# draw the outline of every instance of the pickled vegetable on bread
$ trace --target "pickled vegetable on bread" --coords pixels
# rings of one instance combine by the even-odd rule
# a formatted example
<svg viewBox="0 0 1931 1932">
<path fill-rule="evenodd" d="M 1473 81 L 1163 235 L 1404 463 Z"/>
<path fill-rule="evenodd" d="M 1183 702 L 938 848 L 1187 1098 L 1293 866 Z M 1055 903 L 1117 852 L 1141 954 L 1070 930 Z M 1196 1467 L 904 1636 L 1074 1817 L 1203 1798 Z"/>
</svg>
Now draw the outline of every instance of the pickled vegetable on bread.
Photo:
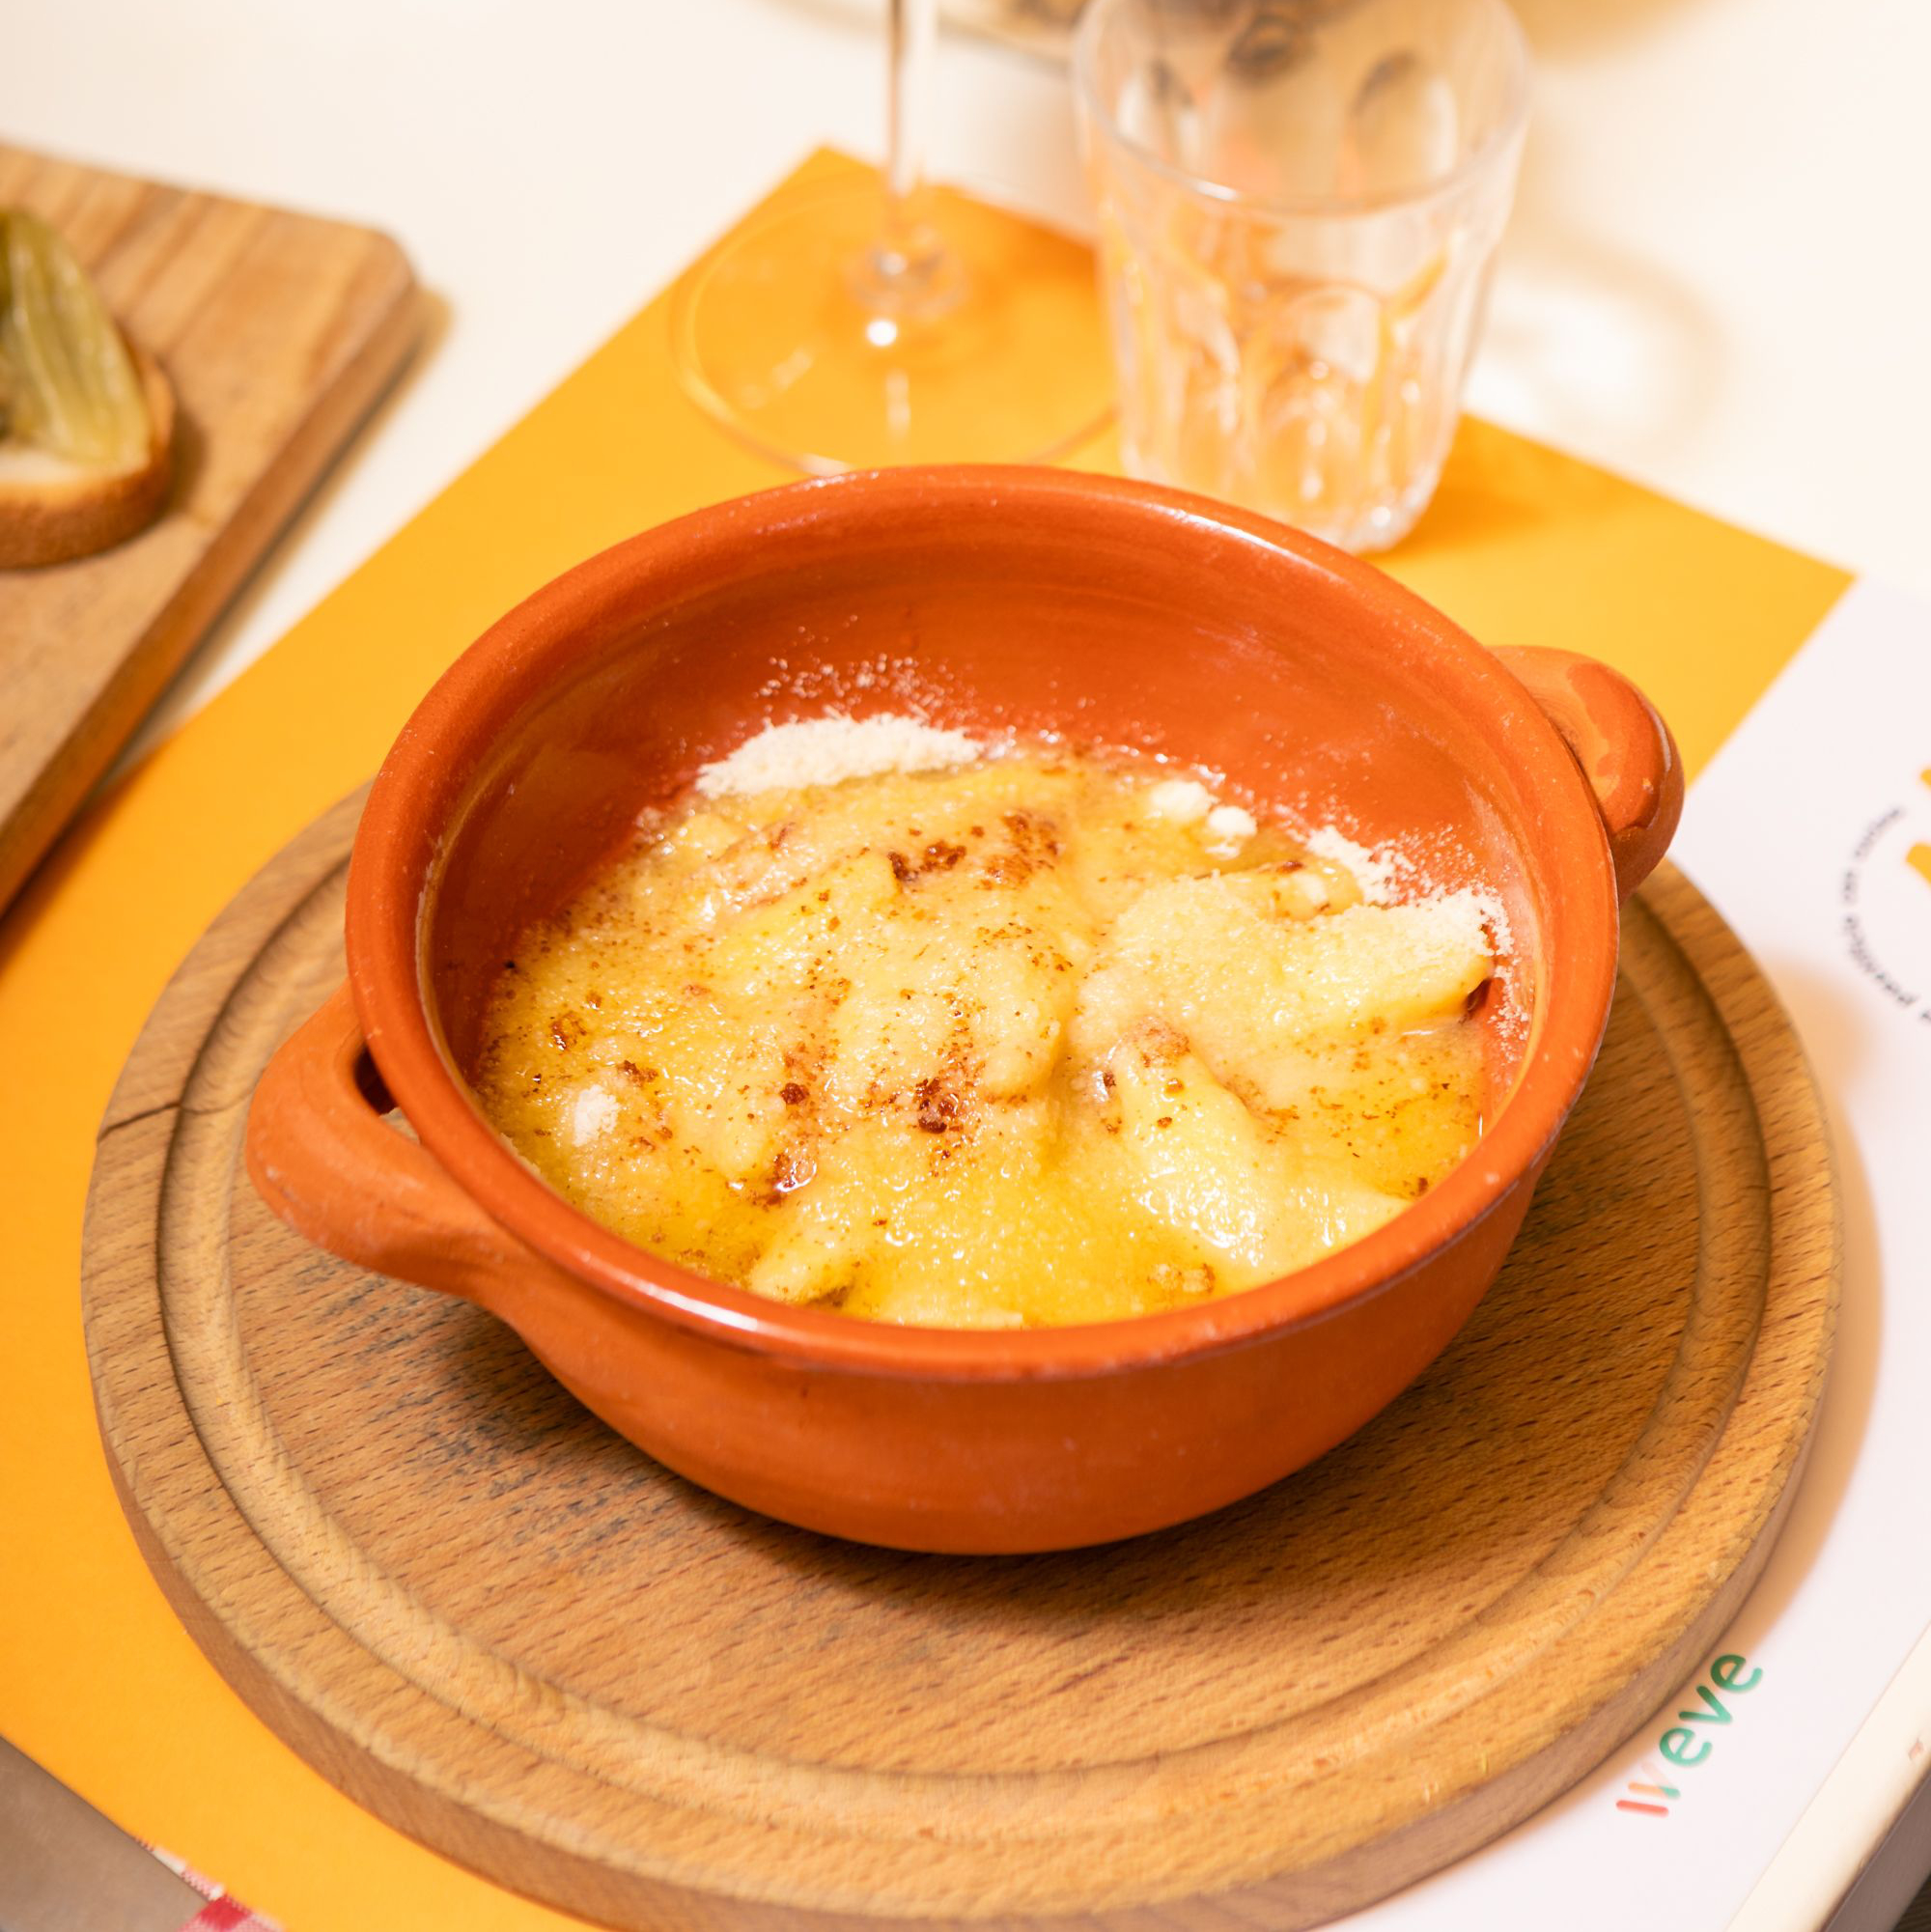
<svg viewBox="0 0 1931 1932">
<path fill-rule="evenodd" d="M 27 210 L 0 210 L 0 568 L 56 563 L 101 549 L 126 539 L 154 519 L 167 496 L 174 414 L 173 394 L 157 366 L 127 339 L 80 263 L 56 230 Z"/>
</svg>

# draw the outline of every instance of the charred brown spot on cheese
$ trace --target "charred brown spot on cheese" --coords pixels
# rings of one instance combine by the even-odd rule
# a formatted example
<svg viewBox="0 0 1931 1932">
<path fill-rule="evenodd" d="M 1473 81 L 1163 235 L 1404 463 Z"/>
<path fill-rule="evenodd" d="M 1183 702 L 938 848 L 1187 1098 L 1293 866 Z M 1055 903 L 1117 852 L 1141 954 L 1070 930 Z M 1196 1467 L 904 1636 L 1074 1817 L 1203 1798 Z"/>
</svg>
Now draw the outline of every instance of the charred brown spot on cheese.
<svg viewBox="0 0 1931 1932">
<path fill-rule="evenodd" d="M 955 1088 L 942 1079 L 928 1078 L 919 1082 L 914 1091 L 917 1126 L 926 1134 L 947 1133 L 959 1124 L 966 1110 L 966 1102 Z"/>
<path fill-rule="evenodd" d="M 1189 1046 L 1188 1036 L 1164 1019 L 1157 1015 L 1144 1018 L 1126 1035 L 1127 1044 L 1137 1050 L 1144 1064 L 1151 1068 L 1169 1064 L 1188 1051 Z"/>
<path fill-rule="evenodd" d="M 1002 815 L 1002 823 L 1012 836 L 1016 847 L 1030 856 L 1055 857 L 1060 849 L 1056 826 L 1050 820 L 1043 820 L 1030 811 L 1019 810 Z"/>
<path fill-rule="evenodd" d="M 815 1162 L 808 1153 L 798 1149 L 787 1148 L 780 1150 L 773 1163 L 771 1185 L 773 1196 L 781 1197 L 807 1185 L 815 1176 L 817 1170 Z"/>
</svg>

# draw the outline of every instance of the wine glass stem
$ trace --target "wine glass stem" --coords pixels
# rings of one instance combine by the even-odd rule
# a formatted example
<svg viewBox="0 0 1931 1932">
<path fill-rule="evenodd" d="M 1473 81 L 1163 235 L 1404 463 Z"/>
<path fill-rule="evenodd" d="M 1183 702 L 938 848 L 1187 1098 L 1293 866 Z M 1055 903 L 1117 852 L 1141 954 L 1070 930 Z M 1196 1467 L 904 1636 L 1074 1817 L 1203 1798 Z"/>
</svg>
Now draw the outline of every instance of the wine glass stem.
<svg viewBox="0 0 1931 1932">
<path fill-rule="evenodd" d="M 937 31 L 938 0 L 889 0 L 889 58 L 885 182 L 886 246 L 912 238 L 916 228 L 916 199 L 923 184 L 926 141 L 931 97 L 931 76 Z"/>
<path fill-rule="evenodd" d="M 896 323 L 936 322 L 956 305 L 964 291 L 963 273 L 922 210 L 926 140 L 938 23 L 938 0 L 888 0 L 889 33 L 886 161 L 883 176 L 884 210 L 882 234 L 853 275 L 854 292 L 871 315 Z"/>
</svg>

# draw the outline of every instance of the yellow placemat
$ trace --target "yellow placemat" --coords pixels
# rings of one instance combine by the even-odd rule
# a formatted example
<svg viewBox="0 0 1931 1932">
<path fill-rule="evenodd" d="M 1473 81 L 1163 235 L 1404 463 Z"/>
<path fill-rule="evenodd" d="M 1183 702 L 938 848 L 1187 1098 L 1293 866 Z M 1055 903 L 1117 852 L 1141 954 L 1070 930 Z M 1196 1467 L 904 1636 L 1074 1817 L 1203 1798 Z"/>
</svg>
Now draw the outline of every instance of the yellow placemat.
<svg viewBox="0 0 1931 1932">
<path fill-rule="evenodd" d="M 214 1674 L 170 1612 L 120 1516 L 95 1429 L 78 1310 L 77 1254 L 94 1132 L 122 1061 L 174 965 L 247 877 L 311 819 L 371 773 L 415 702 L 445 665 L 508 606 L 569 565 L 633 531 L 706 503 L 786 479 L 730 441 L 684 399 L 668 358 L 667 299 L 659 296 L 239 679 L 91 811 L 0 927 L 0 1207 L 4 1207 L 5 1341 L 0 1351 L 0 1730 L 136 1834 L 166 1845 L 298 1932 L 366 1932 L 370 1926 L 530 1929 L 576 1922 L 474 1878 L 360 1811 L 278 1743 Z M 1488 426 L 1465 426 L 1436 505 L 1387 567 L 1487 641 L 1560 645 L 1603 656 L 1639 679 L 1673 723 L 1693 775 L 1847 585 L 1847 575 Z M 821 154 L 797 179 L 852 165 Z M 1095 444 L 1079 461 L 1107 467 L 1111 444 Z"/>
</svg>

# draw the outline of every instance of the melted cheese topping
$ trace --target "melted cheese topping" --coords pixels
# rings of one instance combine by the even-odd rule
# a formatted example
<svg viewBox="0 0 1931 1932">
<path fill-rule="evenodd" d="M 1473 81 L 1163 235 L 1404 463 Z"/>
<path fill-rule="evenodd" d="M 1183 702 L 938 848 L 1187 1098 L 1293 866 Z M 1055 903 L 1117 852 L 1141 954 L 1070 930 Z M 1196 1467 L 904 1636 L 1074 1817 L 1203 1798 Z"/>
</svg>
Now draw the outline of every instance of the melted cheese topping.
<svg viewBox="0 0 1931 1932">
<path fill-rule="evenodd" d="M 766 1296 L 877 1319 L 953 1327 L 1084 1323 L 1154 1311 L 1269 1280 L 1381 1225 L 1461 1160 L 1478 1134 L 1483 1064 L 1466 1004 L 1494 968 L 1490 920 L 1472 893 L 1372 906 L 1345 863 L 1310 854 L 1191 779 L 1116 762 L 1018 752 L 959 768 L 700 797 L 645 829 L 636 850 L 557 919 L 522 937 L 494 992 L 474 1083 L 488 1114 L 514 1146 L 574 1205 L 647 1248 Z"/>
</svg>

